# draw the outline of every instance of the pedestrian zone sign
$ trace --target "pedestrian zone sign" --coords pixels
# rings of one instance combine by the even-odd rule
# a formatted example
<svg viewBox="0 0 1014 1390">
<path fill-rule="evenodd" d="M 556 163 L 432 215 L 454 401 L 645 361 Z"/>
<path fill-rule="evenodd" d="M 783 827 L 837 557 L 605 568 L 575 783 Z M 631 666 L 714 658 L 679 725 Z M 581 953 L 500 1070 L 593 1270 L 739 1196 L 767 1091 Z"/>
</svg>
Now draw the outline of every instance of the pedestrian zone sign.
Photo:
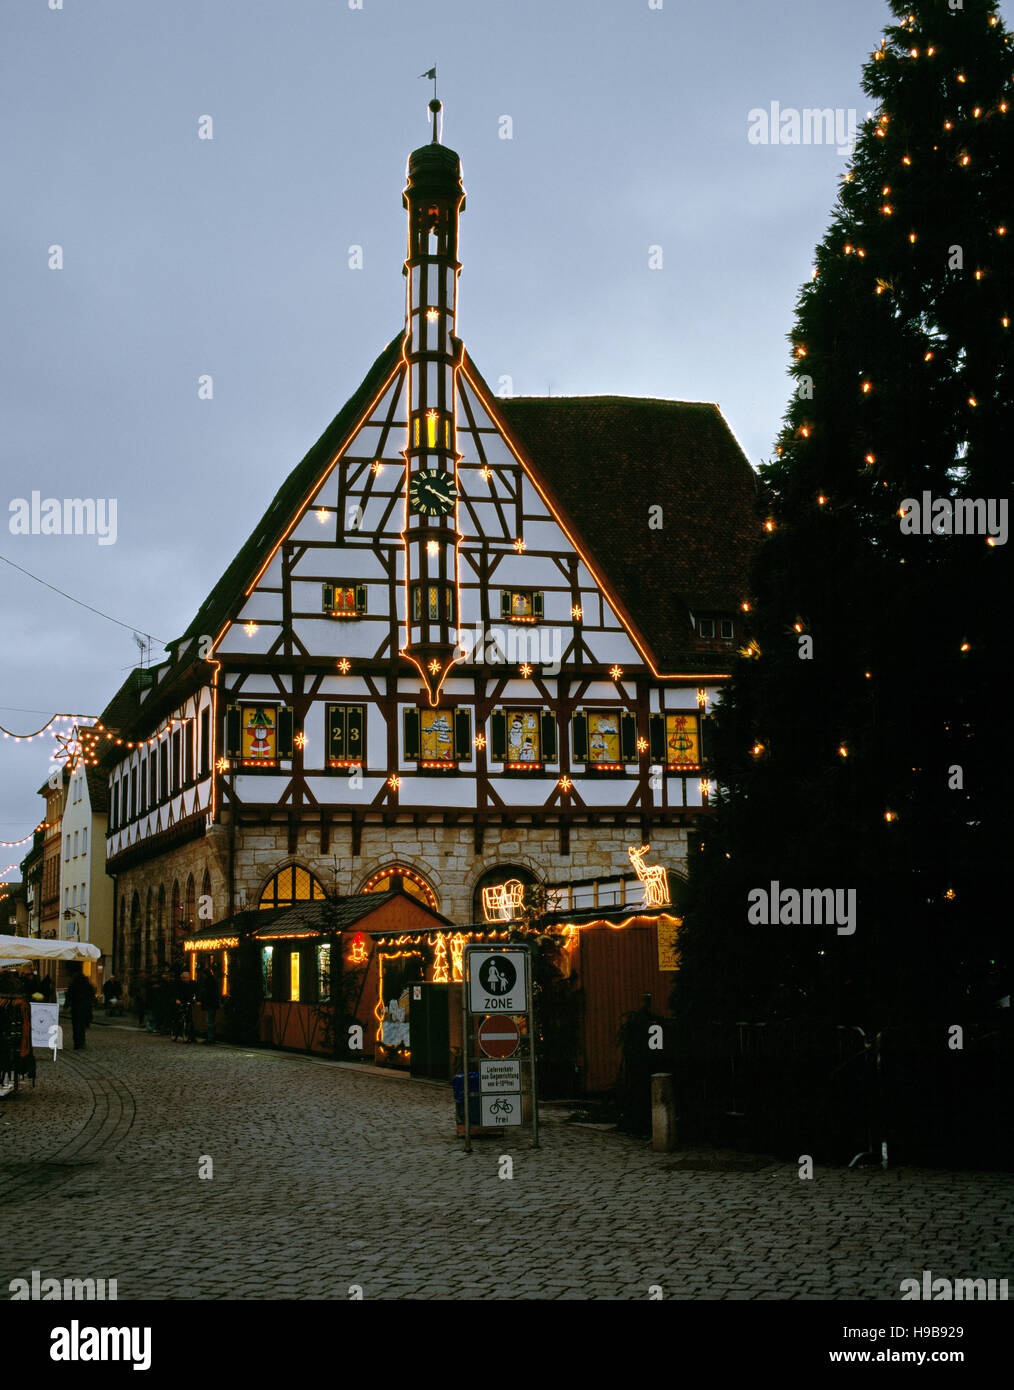
<svg viewBox="0 0 1014 1390">
<path fill-rule="evenodd" d="M 512 1014 L 528 1013 L 529 1006 L 525 951 L 505 948 L 489 950 L 481 953 L 474 951 L 468 953 L 469 993 L 469 1010 L 473 1013 L 488 1013 L 496 1011 Z"/>
</svg>

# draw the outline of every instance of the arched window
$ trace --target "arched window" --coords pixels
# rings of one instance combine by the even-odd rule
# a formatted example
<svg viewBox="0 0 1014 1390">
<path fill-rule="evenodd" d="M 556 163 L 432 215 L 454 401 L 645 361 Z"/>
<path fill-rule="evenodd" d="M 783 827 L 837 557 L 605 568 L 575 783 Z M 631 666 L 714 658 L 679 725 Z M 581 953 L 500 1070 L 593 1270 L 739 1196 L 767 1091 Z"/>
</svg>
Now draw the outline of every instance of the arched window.
<svg viewBox="0 0 1014 1390">
<path fill-rule="evenodd" d="M 156 933 L 156 958 L 157 966 L 160 971 L 164 967 L 166 958 L 165 926 L 166 908 L 166 895 L 164 883 L 159 888 L 157 902 Z"/>
<path fill-rule="evenodd" d="M 152 967 L 152 938 L 153 916 L 153 896 L 152 891 L 149 887 L 146 898 L 143 959 L 145 973 L 150 972 Z"/>
<path fill-rule="evenodd" d="M 171 898 L 171 909 L 169 925 L 169 939 L 168 946 L 171 959 L 175 960 L 177 952 L 177 944 L 180 937 L 181 923 L 181 906 L 180 891 L 178 881 L 174 881 Z"/>
<path fill-rule="evenodd" d="M 260 909 L 272 909 L 293 906 L 299 903 L 326 900 L 326 894 L 322 884 L 309 870 L 297 865 L 290 865 L 276 872 L 263 889 L 259 903 Z"/>
<path fill-rule="evenodd" d="M 125 899 L 121 897 L 120 901 L 119 924 L 119 934 L 117 962 L 121 971 L 127 968 L 125 922 L 126 905 Z"/>
<path fill-rule="evenodd" d="M 485 872 L 477 882 L 473 891 L 473 922 L 508 920 L 517 913 L 517 891 L 512 892 L 509 887 L 504 894 L 488 895 L 490 906 L 488 910 L 484 908 L 483 890 L 499 888 L 509 884 L 520 883 L 524 889 L 537 884 L 539 879 L 529 870 L 521 866 L 507 864 L 497 866 Z M 496 902 L 503 906 L 495 907 Z"/>
<path fill-rule="evenodd" d="M 212 900 L 212 892 L 210 872 L 205 868 L 202 883 L 201 896 L 207 900 Z M 208 922 L 216 920 L 216 915 L 212 905 L 211 915 L 204 918 Z"/>
<path fill-rule="evenodd" d="M 184 932 L 189 933 L 193 931 L 195 925 L 196 909 L 196 890 L 194 877 L 192 873 L 187 880 L 185 906 L 183 920 Z"/>
<path fill-rule="evenodd" d="M 135 891 L 132 898 L 130 914 L 130 967 L 133 972 L 138 972 L 141 967 L 141 911 L 139 894 Z"/>
<path fill-rule="evenodd" d="M 428 882 L 415 870 L 400 864 L 386 865 L 370 877 L 360 891 L 381 893 L 390 891 L 397 886 L 433 910 L 437 910 L 438 903 L 436 894 Z M 396 884 L 396 879 L 400 879 L 400 884 Z"/>
</svg>

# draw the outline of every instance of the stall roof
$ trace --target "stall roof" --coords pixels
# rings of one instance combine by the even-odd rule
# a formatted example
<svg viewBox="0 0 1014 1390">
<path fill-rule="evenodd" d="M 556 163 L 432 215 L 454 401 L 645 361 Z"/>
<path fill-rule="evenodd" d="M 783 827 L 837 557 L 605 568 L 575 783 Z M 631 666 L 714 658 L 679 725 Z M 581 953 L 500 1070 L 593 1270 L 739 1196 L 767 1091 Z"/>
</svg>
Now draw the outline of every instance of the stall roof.
<svg viewBox="0 0 1014 1390">
<path fill-rule="evenodd" d="M 292 906 L 273 909 L 249 909 L 187 935 L 184 949 L 215 949 L 209 943 L 235 939 L 245 932 L 260 941 L 324 936 L 364 924 L 369 917 L 401 898 L 432 919 L 431 927 L 406 927 L 399 930 L 420 932 L 453 925 L 449 919 L 422 904 L 414 897 L 399 889 L 381 893 L 364 893 L 323 901 L 307 901 Z M 386 929 L 389 934 L 400 929 Z"/>
</svg>

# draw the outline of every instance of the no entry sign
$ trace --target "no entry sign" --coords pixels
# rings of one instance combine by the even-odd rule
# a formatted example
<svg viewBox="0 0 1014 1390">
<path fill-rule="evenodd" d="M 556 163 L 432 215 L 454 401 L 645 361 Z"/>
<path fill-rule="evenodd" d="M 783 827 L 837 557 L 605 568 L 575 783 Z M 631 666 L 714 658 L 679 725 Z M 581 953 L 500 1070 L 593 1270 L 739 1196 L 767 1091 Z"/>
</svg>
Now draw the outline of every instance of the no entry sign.
<svg viewBox="0 0 1014 1390">
<path fill-rule="evenodd" d="M 484 1018 L 478 1029 L 478 1040 L 480 1048 L 488 1058 L 506 1058 L 511 1056 L 517 1051 L 521 1035 L 517 1024 L 513 1018 L 504 1016 Z"/>
</svg>

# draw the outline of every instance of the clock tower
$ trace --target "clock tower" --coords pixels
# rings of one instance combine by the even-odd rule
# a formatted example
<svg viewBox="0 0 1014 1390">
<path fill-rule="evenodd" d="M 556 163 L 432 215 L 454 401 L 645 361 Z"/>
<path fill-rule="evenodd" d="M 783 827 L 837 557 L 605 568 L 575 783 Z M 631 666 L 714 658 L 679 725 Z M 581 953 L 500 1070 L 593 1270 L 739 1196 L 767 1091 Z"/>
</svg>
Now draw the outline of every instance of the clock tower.
<svg viewBox="0 0 1014 1390">
<path fill-rule="evenodd" d="M 431 705 L 437 706 L 442 683 L 459 654 L 457 549 L 462 539 L 457 522 L 457 502 L 456 375 L 462 361 L 463 345 L 455 335 L 456 315 L 458 215 L 466 203 L 458 154 L 438 142 L 437 124 L 442 104 L 434 98 L 430 103 L 433 120 L 433 141 L 410 154 L 403 202 L 408 211 L 407 310 L 404 355 L 408 369 L 408 436 L 405 451 L 405 524 L 406 642 L 401 652 L 421 671 Z"/>
</svg>

